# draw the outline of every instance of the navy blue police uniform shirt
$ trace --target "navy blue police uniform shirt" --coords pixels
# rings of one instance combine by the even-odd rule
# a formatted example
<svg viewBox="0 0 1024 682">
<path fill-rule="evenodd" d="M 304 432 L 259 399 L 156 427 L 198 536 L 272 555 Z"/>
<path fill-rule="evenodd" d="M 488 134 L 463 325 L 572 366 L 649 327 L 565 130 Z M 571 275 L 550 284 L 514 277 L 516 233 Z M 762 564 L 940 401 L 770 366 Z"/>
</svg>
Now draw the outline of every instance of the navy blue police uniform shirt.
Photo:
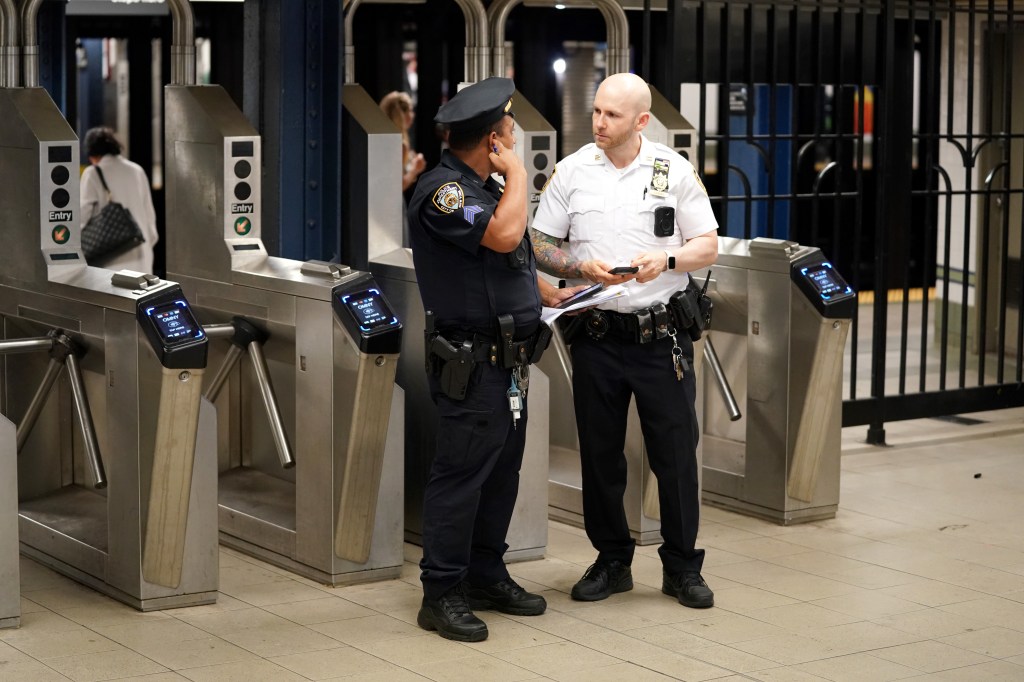
<svg viewBox="0 0 1024 682">
<path fill-rule="evenodd" d="M 483 182 L 475 172 L 446 149 L 438 166 L 420 176 L 409 207 L 410 234 L 415 268 L 424 308 L 435 313 L 435 325 L 438 330 L 458 329 L 494 336 L 497 330 L 496 317 L 501 314 L 514 315 L 518 337 L 533 331 L 539 322 L 541 302 L 537 285 L 536 262 L 529 240 L 525 238 L 519 249 L 525 251 L 522 267 L 510 267 L 509 256 L 481 246 L 481 241 L 501 195 L 501 187 L 492 177 Z"/>
</svg>

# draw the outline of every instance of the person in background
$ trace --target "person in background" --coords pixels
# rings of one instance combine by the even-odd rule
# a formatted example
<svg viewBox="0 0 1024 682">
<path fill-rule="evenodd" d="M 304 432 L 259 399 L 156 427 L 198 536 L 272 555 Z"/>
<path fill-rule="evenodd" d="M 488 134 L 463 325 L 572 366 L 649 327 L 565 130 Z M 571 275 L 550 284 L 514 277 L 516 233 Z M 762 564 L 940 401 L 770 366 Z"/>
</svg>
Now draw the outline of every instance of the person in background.
<svg viewBox="0 0 1024 682">
<path fill-rule="evenodd" d="M 411 97 L 405 92 L 393 91 L 384 96 L 380 103 L 381 108 L 385 114 L 401 132 L 402 140 L 402 192 L 407 191 L 415 182 L 426 166 L 425 157 L 420 153 L 415 153 L 411 146 L 408 132 L 411 127 L 415 117 Z"/>
<path fill-rule="evenodd" d="M 123 205 L 131 214 L 142 232 L 145 242 L 103 263 L 104 268 L 116 270 L 126 269 L 151 274 L 154 260 L 153 249 L 159 238 L 156 223 L 156 215 L 151 195 L 148 177 L 142 167 L 122 156 L 123 147 L 110 127 L 96 127 L 87 132 L 85 138 L 85 151 L 90 163 L 82 175 L 80 188 L 81 226 L 85 226 L 91 218 L 102 210 L 108 202 L 108 196 L 96 168 L 101 169 L 112 200 Z"/>
</svg>

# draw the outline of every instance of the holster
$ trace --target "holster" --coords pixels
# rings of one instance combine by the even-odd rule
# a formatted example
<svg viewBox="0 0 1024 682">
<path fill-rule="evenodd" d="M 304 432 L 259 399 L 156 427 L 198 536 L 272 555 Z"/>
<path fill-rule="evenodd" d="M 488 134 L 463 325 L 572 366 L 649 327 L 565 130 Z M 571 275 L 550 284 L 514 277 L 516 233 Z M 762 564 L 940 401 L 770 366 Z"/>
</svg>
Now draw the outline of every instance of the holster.
<svg viewBox="0 0 1024 682">
<path fill-rule="evenodd" d="M 428 374 L 438 377 L 442 393 L 454 400 L 461 400 L 465 397 L 475 362 L 472 339 L 467 339 L 456 347 L 438 333 L 434 328 L 434 314 L 430 311 L 426 311 L 426 327 L 424 335 L 425 345 L 425 368 Z"/>
<path fill-rule="evenodd" d="M 553 334 L 552 330 L 546 323 L 541 323 L 534 337 L 534 347 L 530 359 L 530 364 L 535 364 L 539 362 L 544 352 L 549 345 Z"/>
<path fill-rule="evenodd" d="M 669 299 L 669 308 L 675 320 L 677 328 L 685 330 L 694 342 L 701 338 L 703 331 L 710 327 L 713 308 L 713 304 L 706 291 L 697 285 L 691 277 L 685 289 L 675 292 Z"/>
<path fill-rule="evenodd" d="M 540 323 L 536 331 L 528 338 L 518 341 L 514 339 L 515 329 L 514 318 L 511 314 L 498 315 L 498 365 L 504 369 L 511 369 L 518 366 L 525 366 L 539 361 L 550 342 L 552 331 L 546 324 Z"/>
<path fill-rule="evenodd" d="M 455 356 L 443 363 L 439 378 L 440 388 L 445 395 L 454 400 L 461 400 L 465 397 L 475 363 L 472 352 L 472 341 L 466 340 L 456 350 Z M 442 338 L 437 338 L 447 344 Z"/>
</svg>

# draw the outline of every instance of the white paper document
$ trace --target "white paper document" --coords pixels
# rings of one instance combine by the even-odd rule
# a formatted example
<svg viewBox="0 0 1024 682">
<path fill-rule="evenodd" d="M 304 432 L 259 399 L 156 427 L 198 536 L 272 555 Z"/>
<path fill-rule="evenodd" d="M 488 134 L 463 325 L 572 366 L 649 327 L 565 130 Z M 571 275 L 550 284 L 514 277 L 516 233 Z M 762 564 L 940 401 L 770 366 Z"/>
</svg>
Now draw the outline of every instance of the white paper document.
<svg viewBox="0 0 1024 682">
<path fill-rule="evenodd" d="M 564 308 L 560 308 L 542 307 L 541 321 L 549 325 L 553 323 L 558 317 L 565 313 L 592 307 L 621 296 L 628 295 L 628 290 L 622 284 L 616 284 L 604 288 L 599 292 L 583 300 Z"/>
</svg>

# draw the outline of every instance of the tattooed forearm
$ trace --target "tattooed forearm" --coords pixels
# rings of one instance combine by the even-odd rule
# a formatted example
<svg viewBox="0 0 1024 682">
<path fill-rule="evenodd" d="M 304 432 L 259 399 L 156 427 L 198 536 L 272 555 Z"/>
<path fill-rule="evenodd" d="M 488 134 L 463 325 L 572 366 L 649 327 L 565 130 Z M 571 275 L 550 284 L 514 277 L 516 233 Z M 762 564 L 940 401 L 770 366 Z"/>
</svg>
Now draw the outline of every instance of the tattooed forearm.
<svg viewBox="0 0 1024 682">
<path fill-rule="evenodd" d="M 531 228 L 530 233 L 531 240 L 539 268 L 547 273 L 558 277 L 571 278 L 578 278 L 582 277 L 580 269 L 581 262 L 573 258 L 561 248 L 563 240 L 540 232 Z"/>
</svg>

